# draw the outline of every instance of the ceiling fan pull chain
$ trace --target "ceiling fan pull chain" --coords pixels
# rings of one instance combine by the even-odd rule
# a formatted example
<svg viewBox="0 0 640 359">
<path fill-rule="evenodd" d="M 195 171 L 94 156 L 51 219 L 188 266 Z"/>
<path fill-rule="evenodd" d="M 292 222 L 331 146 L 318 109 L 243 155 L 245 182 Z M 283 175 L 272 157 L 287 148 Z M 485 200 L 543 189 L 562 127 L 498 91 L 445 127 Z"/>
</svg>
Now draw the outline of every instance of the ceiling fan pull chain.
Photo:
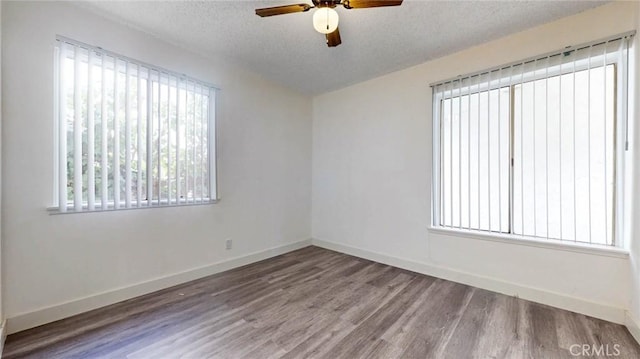
<svg viewBox="0 0 640 359">
<path fill-rule="evenodd" d="M 326 28 L 328 32 L 329 29 L 329 13 L 327 10 L 326 15 Z"/>
</svg>

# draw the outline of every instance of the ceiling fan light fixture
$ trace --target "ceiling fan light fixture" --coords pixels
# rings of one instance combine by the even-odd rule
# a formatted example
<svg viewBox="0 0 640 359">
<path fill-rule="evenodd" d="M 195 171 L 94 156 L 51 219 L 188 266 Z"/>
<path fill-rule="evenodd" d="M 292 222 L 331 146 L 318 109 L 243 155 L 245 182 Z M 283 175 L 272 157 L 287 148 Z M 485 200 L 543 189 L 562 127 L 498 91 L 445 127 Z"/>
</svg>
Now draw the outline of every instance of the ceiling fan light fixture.
<svg viewBox="0 0 640 359">
<path fill-rule="evenodd" d="M 339 20 L 338 12 L 333 9 L 328 7 L 321 7 L 316 10 L 313 16 L 313 25 L 315 30 L 323 34 L 328 34 L 333 32 L 337 29 Z"/>
<path fill-rule="evenodd" d="M 316 9 L 313 15 L 313 23 L 314 29 L 325 36 L 327 47 L 336 47 L 342 43 L 340 32 L 338 28 L 339 17 L 334 8 L 341 5 L 347 10 L 356 9 L 394 6 L 398 6 L 402 4 L 403 0 L 312 0 L 313 6 L 307 3 L 303 3 L 256 9 L 256 16 L 265 17 L 295 13 L 306 12 L 312 9 Z"/>
</svg>

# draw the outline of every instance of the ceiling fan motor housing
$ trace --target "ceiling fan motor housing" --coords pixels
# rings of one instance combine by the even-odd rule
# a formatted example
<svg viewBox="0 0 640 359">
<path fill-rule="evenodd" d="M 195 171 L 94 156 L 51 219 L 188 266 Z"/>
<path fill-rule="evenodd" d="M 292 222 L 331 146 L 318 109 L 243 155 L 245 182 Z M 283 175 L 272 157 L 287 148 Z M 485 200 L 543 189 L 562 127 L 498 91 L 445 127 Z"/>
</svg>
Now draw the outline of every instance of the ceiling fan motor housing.
<svg viewBox="0 0 640 359">
<path fill-rule="evenodd" d="M 344 2 L 342 1 L 344 0 L 312 0 L 313 3 L 315 7 L 320 8 L 325 7 L 334 8 Z M 345 0 L 345 3 L 349 3 L 347 2 L 349 1 Z"/>
</svg>

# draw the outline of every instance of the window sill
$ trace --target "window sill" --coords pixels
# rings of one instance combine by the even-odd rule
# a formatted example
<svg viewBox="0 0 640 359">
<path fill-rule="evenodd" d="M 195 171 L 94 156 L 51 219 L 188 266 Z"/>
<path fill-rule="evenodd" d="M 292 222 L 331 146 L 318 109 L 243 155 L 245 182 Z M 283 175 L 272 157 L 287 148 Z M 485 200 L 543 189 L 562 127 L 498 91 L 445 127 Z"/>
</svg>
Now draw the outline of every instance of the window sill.
<svg viewBox="0 0 640 359">
<path fill-rule="evenodd" d="M 186 207 L 208 205 L 219 203 L 220 199 L 211 199 L 198 202 L 190 202 L 177 204 L 175 203 L 169 204 L 165 202 L 158 204 L 156 200 L 150 205 L 143 204 L 143 205 L 139 207 L 135 206 L 127 207 L 124 201 L 119 208 L 114 208 L 113 203 L 110 203 L 108 208 L 103 209 L 98 205 L 92 210 L 88 210 L 86 203 L 83 207 L 83 210 L 77 212 L 73 207 L 69 207 L 67 211 L 60 211 L 58 206 L 48 207 L 47 210 L 50 215 L 78 214 L 85 213 L 106 212 L 110 212 L 128 210 L 150 209 L 159 208 Z"/>
<path fill-rule="evenodd" d="M 510 244 L 552 249 L 581 253 L 627 259 L 629 256 L 629 251 L 625 249 L 616 247 L 600 245 L 596 245 L 562 241 L 551 239 L 540 239 L 515 235 L 493 233 L 471 230 L 463 230 L 447 228 L 429 226 L 427 230 L 431 233 L 469 238 Z"/>
</svg>

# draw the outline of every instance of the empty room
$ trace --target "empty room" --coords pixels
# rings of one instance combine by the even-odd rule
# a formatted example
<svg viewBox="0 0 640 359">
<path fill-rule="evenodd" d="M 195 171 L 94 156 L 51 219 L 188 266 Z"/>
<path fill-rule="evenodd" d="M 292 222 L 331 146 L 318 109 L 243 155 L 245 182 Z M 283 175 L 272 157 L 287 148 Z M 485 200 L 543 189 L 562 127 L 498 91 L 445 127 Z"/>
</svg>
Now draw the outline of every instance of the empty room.
<svg viewBox="0 0 640 359">
<path fill-rule="evenodd" d="M 549 359 L 564 358 L 640 358 L 640 38 L 640 1 L 233 0 L 217 1 L 4 1 L 0 1 L 0 358 L 60 359 L 355 358 Z"/>
</svg>

